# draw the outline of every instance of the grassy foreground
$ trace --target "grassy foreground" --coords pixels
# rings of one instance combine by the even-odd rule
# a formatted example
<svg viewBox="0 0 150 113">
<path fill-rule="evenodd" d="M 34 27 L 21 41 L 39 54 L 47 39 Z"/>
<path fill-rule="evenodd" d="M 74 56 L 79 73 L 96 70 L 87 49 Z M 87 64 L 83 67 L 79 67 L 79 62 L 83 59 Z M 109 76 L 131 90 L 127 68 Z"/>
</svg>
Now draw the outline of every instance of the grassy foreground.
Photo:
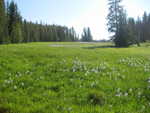
<svg viewBox="0 0 150 113">
<path fill-rule="evenodd" d="M 0 113 L 149 113 L 150 111 L 150 48 L 147 43 L 141 47 L 119 48 L 111 48 L 104 46 L 108 44 L 102 43 L 93 44 L 79 43 L 28 43 L 30 44 L 6 45 L 1 45 L 0 48 Z"/>
</svg>

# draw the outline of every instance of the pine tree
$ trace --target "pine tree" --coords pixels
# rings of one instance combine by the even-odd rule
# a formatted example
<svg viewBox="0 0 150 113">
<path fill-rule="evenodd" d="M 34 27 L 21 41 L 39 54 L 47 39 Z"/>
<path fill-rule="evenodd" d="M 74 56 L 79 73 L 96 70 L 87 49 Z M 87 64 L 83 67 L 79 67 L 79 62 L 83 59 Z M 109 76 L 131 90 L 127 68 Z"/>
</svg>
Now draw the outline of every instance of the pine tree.
<svg viewBox="0 0 150 113">
<path fill-rule="evenodd" d="M 128 27 L 129 33 L 128 31 L 129 35 L 130 39 L 131 37 L 132 44 L 137 44 L 137 46 L 140 46 L 140 39 L 139 32 L 140 32 L 137 27 L 136 24 L 136 23 L 134 19 L 135 18 L 129 18 L 128 21 Z"/>
<path fill-rule="evenodd" d="M 13 24 L 13 29 L 12 27 L 11 35 L 10 35 L 12 39 L 12 43 L 21 43 L 23 39 L 22 38 L 22 33 L 21 28 L 19 23 L 15 23 L 17 24 Z"/>
<path fill-rule="evenodd" d="M 93 40 L 92 37 L 91 31 L 89 27 L 88 28 L 84 28 L 83 31 L 81 41 L 86 42 L 91 42 Z"/>
<path fill-rule="evenodd" d="M 121 18 L 121 14 L 119 13 L 122 13 L 122 6 L 120 6 L 120 4 L 122 0 L 108 0 L 109 4 L 108 2 L 109 8 L 109 12 L 107 17 L 108 23 L 107 22 L 108 30 L 109 32 L 114 34 L 113 35 L 112 37 L 111 37 L 114 42 L 115 42 L 116 46 L 118 46 L 121 44 L 118 44 L 123 42 L 118 40 L 121 38 L 118 36 L 120 36 L 119 31 L 120 33 L 119 28 L 119 23 L 121 26 L 120 20 L 121 20 L 120 16 Z"/>
<path fill-rule="evenodd" d="M 93 39 L 90 28 L 88 26 L 87 31 L 88 37 L 88 41 L 93 41 Z"/>
<path fill-rule="evenodd" d="M 0 0 L 0 44 L 4 43 L 4 41 L 6 37 L 6 20 L 5 7 L 4 0 Z"/>
<path fill-rule="evenodd" d="M 72 41 L 76 41 L 76 36 L 77 38 L 75 30 L 73 27 L 70 29 L 70 35 L 69 40 Z"/>
<path fill-rule="evenodd" d="M 136 29 L 137 39 L 140 41 L 138 42 L 142 42 L 142 22 L 140 18 L 139 16 L 136 22 Z"/>
<path fill-rule="evenodd" d="M 121 11 L 120 9 L 118 21 L 117 30 L 115 34 L 115 38 L 114 41 L 116 46 L 119 47 L 126 47 L 130 45 L 131 43 L 131 41 L 128 33 L 129 31 L 128 30 L 127 23 L 127 19 L 126 12 L 122 9 Z"/>
<path fill-rule="evenodd" d="M 109 13 L 107 17 L 108 21 L 108 31 L 111 33 L 113 33 L 112 39 L 117 47 L 128 47 L 131 43 L 132 45 L 132 37 L 130 37 L 129 30 L 127 24 L 127 16 L 126 12 L 122 6 L 119 4 L 123 1 L 121 0 L 107 0 L 109 1 L 108 5 L 109 3 Z"/>
<path fill-rule="evenodd" d="M 150 13 L 148 16 L 148 39 L 150 42 Z"/>
<path fill-rule="evenodd" d="M 148 16 L 146 12 L 144 12 L 143 16 L 142 29 L 142 42 L 146 42 L 148 39 L 148 32 L 149 34 L 148 25 Z"/>
<path fill-rule="evenodd" d="M 118 29 L 119 23 L 119 19 L 120 11 L 122 10 L 122 6 L 120 4 L 122 0 L 108 0 L 109 4 L 108 2 L 109 8 L 109 13 L 107 17 L 108 23 L 107 22 L 108 27 L 108 31 L 112 33 L 116 34 L 116 33 Z"/>
<path fill-rule="evenodd" d="M 8 13 L 8 33 L 11 39 L 11 42 L 14 43 L 19 43 L 22 39 L 22 35 L 21 31 L 22 33 L 21 24 L 22 20 L 20 14 L 18 10 L 17 4 L 14 3 L 14 1 L 11 1 L 11 3 L 9 5 L 7 13 Z M 15 37 L 18 36 L 20 37 Z"/>
</svg>

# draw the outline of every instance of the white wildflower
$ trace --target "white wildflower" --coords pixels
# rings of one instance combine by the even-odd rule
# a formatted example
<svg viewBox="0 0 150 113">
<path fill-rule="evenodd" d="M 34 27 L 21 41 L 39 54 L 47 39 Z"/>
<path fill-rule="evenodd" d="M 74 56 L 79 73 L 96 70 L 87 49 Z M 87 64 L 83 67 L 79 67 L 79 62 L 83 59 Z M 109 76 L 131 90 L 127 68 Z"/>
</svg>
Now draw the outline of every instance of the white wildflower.
<svg viewBox="0 0 150 113">
<path fill-rule="evenodd" d="M 14 87 L 15 91 L 17 88 L 16 84 Z"/>
</svg>

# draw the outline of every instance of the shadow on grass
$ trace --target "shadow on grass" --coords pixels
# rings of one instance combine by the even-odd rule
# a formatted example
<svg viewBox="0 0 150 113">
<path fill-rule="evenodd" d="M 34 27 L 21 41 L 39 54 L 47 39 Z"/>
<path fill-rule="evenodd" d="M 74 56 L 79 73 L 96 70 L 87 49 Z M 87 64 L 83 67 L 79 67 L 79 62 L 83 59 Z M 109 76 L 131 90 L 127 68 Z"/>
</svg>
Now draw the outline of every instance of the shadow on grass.
<svg viewBox="0 0 150 113">
<path fill-rule="evenodd" d="M 6 108 L 0 107 L 0 113 L 10 113 L 10 110 Z"/>
<path fill-rule="evenodd" d="M 86 49 L 91 49 L 104 48 L 118 48 L 118 47 L 106 45 L 107 46 L 97 46 L 85 47 L 82 48 Z"/>
</svg>

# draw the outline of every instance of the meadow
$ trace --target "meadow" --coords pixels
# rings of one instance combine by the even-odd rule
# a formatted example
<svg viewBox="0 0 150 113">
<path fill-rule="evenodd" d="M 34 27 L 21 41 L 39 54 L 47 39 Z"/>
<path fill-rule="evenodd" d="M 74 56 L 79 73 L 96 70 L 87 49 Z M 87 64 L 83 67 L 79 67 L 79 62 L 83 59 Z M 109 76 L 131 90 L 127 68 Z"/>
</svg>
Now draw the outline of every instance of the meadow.
<svg viewBox="0 0 150 113">
<path fill-rule="evenodd" d="M 0 45 L 0 113 L 150 113 L 150 44 L 148 43 L 144 44 L 140 47 L 133 46 L 128 48 L 113 48 L 113 44 L 107 43 L 82 43 L 76 42 L 72 43 L 68 42 L 56 43 L 36 43 L 20 44 Z"/>
</svg>

